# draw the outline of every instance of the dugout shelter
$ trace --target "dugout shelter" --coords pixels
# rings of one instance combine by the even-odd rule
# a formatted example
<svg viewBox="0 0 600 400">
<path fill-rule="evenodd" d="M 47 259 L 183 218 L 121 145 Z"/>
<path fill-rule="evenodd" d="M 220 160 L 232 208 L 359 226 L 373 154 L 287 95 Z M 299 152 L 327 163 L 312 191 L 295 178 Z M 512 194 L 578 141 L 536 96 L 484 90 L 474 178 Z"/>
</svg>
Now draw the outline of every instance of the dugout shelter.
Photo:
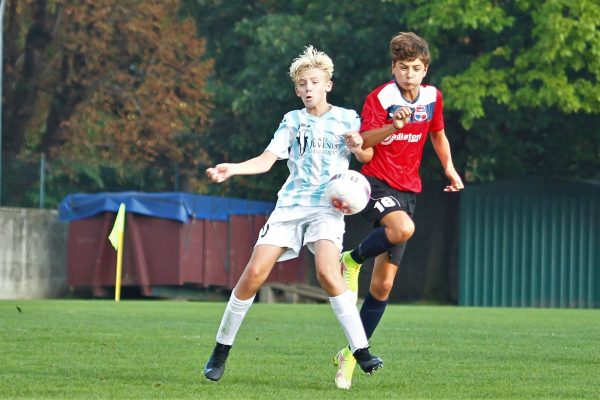
<svg viewBox="0 0 600 400">
<path fill-rule="evenodd" d="M 95 297 L 108 297 L 115 284 L 115 269 L 117 253 L 108 240 L 120 204 L 125 203 L 126 211 L 123 256 L 122 287 L 139 287 L 142 296 L 154 296 L 168 288 L 188 288 L 202 289 L 213 288 L 232 289 L 242 272 L 250 256 L 259 232 L 273 208 L 275 203 L 181 193 L 161 193 L 119 192 L 120 193 L 73 194 L 66 196 L 59 205 L 59 221 L 68 222 L 67 257 L 67 285 L 73 288 L 90 288 Z M 298 258 L 277 264 L 267 282 L 296 283 L 305 281 L 302 259 Z"/>
</svg>

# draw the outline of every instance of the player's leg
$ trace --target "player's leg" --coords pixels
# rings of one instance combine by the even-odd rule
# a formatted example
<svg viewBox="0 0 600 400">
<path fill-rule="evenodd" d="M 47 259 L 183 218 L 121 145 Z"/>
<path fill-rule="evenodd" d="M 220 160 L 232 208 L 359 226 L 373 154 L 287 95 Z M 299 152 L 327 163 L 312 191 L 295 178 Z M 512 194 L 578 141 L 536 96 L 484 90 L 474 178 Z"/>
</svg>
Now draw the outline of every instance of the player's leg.
<svg viewBox="0 0 600 400">
<path fill-rule="evenodd" d="M 394 284 L 395 277 L 406 247 L 406 241 L 395 246 L 388 252 L 382 254 L 376 257 L 374 267 L 371 278 L 369 292 L 365 297 L 360 313 L 366 335 L 370 339 L 372 335 L 379 323 L 386 309 L 389 296 Z M 401 196 L 400 202 L 405 203 L 408 211 L 401 211 L 388 214 L 381 219 L 380 223 L 386 227 L 402 225 L 407 226 L 406 220 L 412 221 L 410 216 L 414 212 L 415 204 L 413 196 Z M 407 198 L 411 200 L 410 202 L 406 201 Z M 414 222 L 412 225 L 414 231 Z"/>
<path fill-rule="evenodd" d="M 276 246 L 268 245 L 257 245 L 255 248 L 249 261 L 232 292 L 217 334 L 217 342 L 228 345 L 232 345 L 240 325 L 243 319 L 253 302 L 255 295 L 267 278 L 278 259 L 285 249 Z"/>
<path fill-rule="evenodd" d="M 331 209 L 317 210 L 311 214 L 307 215 L 308 223 L 304 237 L 307 247 L 314 253 L 316 276 L 321 286 L 329 295 L 332 308 L 342 327 L 350 345 L 351 351 L 367 347 L 368 343 L 362 324 L 352 296 L 339 272 L 339 266 L 338 262 L 344 228 L 343 214 Z"/>
<path fill-rule="evenodd" d="M 348 289 L 344 281 L 339 273 L 338 257 L 339 251 L 338 247 L 330 240 L 318 240 L 311 245 L 314 252 L 316 275 L 317 280 L 321 286 L 331 298 L 345 293 Z"/>
<path fill-rule="evenodd" d="M 371 296 L 380 301 L 387 301 L 393 288 L 395 278 L 401 259 L 406 247 L 406 242 L 393 247 L 388 253 L 385 253 L 376 258 L 371 278 L 370 287 L 369 289 Z"/>
<path fill-rule="evenodd" d="M 373 230 L 355 249 L 350 252 L 352 259 L 359 264 L 362 264 L 366 259 L 377 256 L 390 250 L 394 246 L 406 242 L 413 235 L 415 228 L 414 223 L 406 212 L 398 209 L 387 214 L 381 218 L 380 222 L 381 226 Z"/>
<path fill-rule="evenodd" d="M 364 372 L 371 373 L 382 366 L 382 361 L 378 357 L 371 355 L 368 349 L 368 343 L 355 303 L 355 297 L 347 287 L 339 271 L 339 252 L 342 246 L 342 238 L 344 230 L 343 216 L 338 212 L 331 209 L 320 210 L 311 216 L 304 237 L 304 241 L 309 249 L 315 254 L 315 265 L 317 278 L 324 289 L 329 295 L 331 307 L 339 322 L 350 345 L 347 353 L 347 361 L 352 363 L 349 377 L 336 375 L 335 383 L 338 387 L 346 389 L 351 385 L 351 374 L 357 361 Z"/>
<path fill-rule="evenodd" d="M 365 209 L 361 214 L 365 219 L 373 223 L 375 228 L 353 250 L 342 253 L 341 260 L 343 274 L 349 288 L 358 295 L 358 277 L 362 263 L 367 259 L 385 253 L 398 244 L 404 243 L 414 234 L 414 224 L 410 218 L 416 203 L 416 199 L 414 193 L 401 192 L 390 187 L 384 182 L 372 177 L 367 177 L 372 188 L 371 197 Z"/>
<path fill-rule="evenodd" d="M 382 226 L 374 229 L 356 248 L 351 251 L 342 252 L 341 260 L 343 276 L 349 288 L 358 296 L 358 278 L 362 264 L 366 259 L 386 254 L 396 246 L 404 244 L 412 235 L 414 231 L 414 224 L 406 212 L 401 210 L 396 210 L 384 215 L 380 222 Z M 389 236 L 394 238 L 394 243 L 390 242 L 387 238 Z"/>
<path fill-rule="evenodd" d="M 404 252 L 406 242 L 393 246 L 389 251 L 384 251 L 376 258 L 375 265 L 376 271 L 384 271 L 385 275 L 375 271 L 376 276 L 377 287 L 387 288 L 387 295 L 381 295 L 379 289 L 374 292 L 381 297 L 376 298 L 369 291 L 363 302 L 360 313 L 366 335 L 369 339 L 379 323 L 387 305 L 387 300 L 396 273 Z M 414 194 L 396 191 L 390 188 L 384 183 L 376 179 L 370 178 L 373 192 L 371 200 L 362 215 L 368 220 L 373 221 L 377 227 L 383 223 L 383 219 L 389 215 L 387 227 L 391 228 L 396 220 L 392 217 L 400 215 L 405 222 L 404 216 L 410 217 L 413 213 L 416 205 L 416 198 Z M 355 296 L 358 296 L 358 278 L 361 265 L 354 260 L 349 251 L 343 253 L 341 259 L 344 277 L 350 289 L 355 288 Z M 345 347 L 334 357 L 334 362 L 338 367 L 338 376 L 351 377 L 354 366 L 347 362 L 348 356 L 348 351 Z M 412 235 L 411 224 L 407 224 L 404 229 L 408 229 L 408 233 Z M 362 243 L 368 251 L 369 244 L 367 239 Z M 360 249 L 360 245 L 353 250 L 357 251 Z M 380 286 L 379 282 L 387 282 Z M 414 224 L 412 228 L 414 232 Z"/>
<path fill-rule="evenodd" d="M 407 243 L 403 243 L 394 247 L 390 252 L 382 254 L 376 257 L 372 274 L 369 293 L 365 297 L 360 312 L 361 319 L 367 336 L 369 340 L 379 323 L 386 309 L 390 293 L 393 287 L 395 277 Z"/>
<path fill-rule="evenodd" d="M 255 295 L 266 279 L 277 261 L 286 249 L 270 245 L 257 245 L 254 250 L 252 256 L 237 283 L 226 306 L 216 337 L 216 344 L 210 357 L 204 368 L 204 374 L 207 379 L 217 381 L 222 377 L 225 367 L 225 363 L 238 331 L 246 314 L 254 301 Z"/>
<path fill-rule="evenodd" d="M 343 279 L 339 273 L 338 260 L 339 248 L 332 242 L 328 240 L 319 240 L 314 243 L 316 273 L 322 287 L 328 292 L 331 306 L 333 311 L 341 326 L 348 341 L 351 353 L 364 371 L 369 374 L 380 368 L 382 364 L 382 360 L 368 352 L 368 343 L 352 293 L 347 288 Z M 339 387 L 346 388 L 351 384 L 340 384 L 336 378 L 336 383 Z"/>
<path fill-rule="evenodd" d="M 302 234 L 303 230 L 302 221 L 304 214 L 302 210 L 297 207 L 275 208 L 260 232 L 251 258 L 236 285 L 232 293 L 221 322 L 217 335 L 217 343 L 210 359 L 205 368 L 205 376 L 211 380 L 219 380 L 223 374 L 225 362 L 238 330 L 246 314 L 253 302 L 255 294 L 266 280 L 276 262 L 297 257 L 302 246 Z"/>
<path fill-rule="evenodd" d="M 336 245 L 326 240 L 322 240 L 315 243 L 315 264 L 317 272 L 317 277 L 321 285 L 330 296 L 330 303 L 333 311 L 341 325 L 344 332 L 349 343 L 355 341 L 353 347 L 360 346 L 367 346 L 366 337 L 359 318 L 357 321 L 355 312 L 356 297 L 355 293 L 348 289 L 344 281 L 340 276 L 337 261 L 337 247 L 329 251 L 323 248 Z M 337 387 L 341 389 L 350 389 L 352 382 L 352 378 L 356 363 L 351 347 L 348 346 L 338 352 L 334 359 L 334 363 L 338 368 L 334 380 Z M 356 343 L 355 337 L 359 337 L 359 344 Z M 333 256 L 333 259 L 327 259 Z"/>
<path fill-rule="evenodd" d="M 385 311 L 387 304 L 387 300 L 391 291 L 394 279 L 404 251 L 406 244 L 404 243 L 393 247 L 389 253 L 384 253 L 376 257 L 373 274 L 371 280 L 371 287 L 369 293 L 366 295 L 360 310 L 360 316 L 367 338 L 370 339 L 374 331 L 378 325 Z M 334 359 L 334 363 L 338 368 L 336 376 L 336 383 L 346 384 L 349 388 L 355 364 L 347 347 L 338 352 Z"/>
</svg>

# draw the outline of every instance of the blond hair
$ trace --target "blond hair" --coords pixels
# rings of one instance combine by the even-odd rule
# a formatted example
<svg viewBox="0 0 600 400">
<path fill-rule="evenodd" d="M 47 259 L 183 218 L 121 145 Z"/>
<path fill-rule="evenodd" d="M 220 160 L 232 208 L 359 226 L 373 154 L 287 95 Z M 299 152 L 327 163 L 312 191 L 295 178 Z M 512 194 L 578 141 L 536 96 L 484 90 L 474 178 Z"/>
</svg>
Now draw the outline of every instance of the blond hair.
<svg viewBox="0 0 600 400">
<path fill-rule="evenodd" d="M 305 51 L 295 59 L 293 61 L 289 70 L 289 74 L 293 82 L 296 83 L 300 75 L 307 70 L 315 68 L 324 71 L 330 80 L 332 78 L 334 70 L 333 63 L 330 57 L 323 52 L 317 50 L 310 44 L 309 46 L 305 47 Z"/>
</svg>

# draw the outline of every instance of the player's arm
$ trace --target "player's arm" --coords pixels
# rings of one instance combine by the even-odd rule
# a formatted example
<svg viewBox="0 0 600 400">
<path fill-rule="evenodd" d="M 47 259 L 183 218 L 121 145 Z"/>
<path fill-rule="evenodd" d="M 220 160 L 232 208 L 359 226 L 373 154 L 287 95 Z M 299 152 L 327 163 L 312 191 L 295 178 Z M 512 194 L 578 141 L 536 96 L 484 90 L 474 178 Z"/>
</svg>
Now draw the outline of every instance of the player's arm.
<svg viewBox="0 0 600 400">
<path fill-rule="evenodd" d="M 406 125 L 409 121 L 412 111 L 409 107 L 402 107 L 395 111 L 392 117 L 392 124 L 387 124 L 375 129 L 366 130 L 361 133 L 363 140 L 362 148 L 364 149 L 372 147 L 382 142 L 389 136 Z"/>
<path fill-rule="evenodd" d="M 249 175 L 260 174 L 269 171 L 277 159 L 277 156 L 273 153 L 269 151 L 265 151 L 260 155 L 240 163 L 222 163 L 206 170 L 206 175 L 214 182 L 222 182 L 235 175 Z"/>
<path fill-rule="evenodd" d="M 355 152 L 354 153 L 355 156 L 357 160 L 361 163 L 366 163 L 370 162 L 373 157 L 374 151 L 372 147 L 370 147 L 366 149 L 359 148 L 359 150 Z"/>
<path fill-rule="evenodd" d="M 355 156 L 358 161 L 362 163 L 367 163 L 372 159 L 374 152 L 372 147 L 362 149 L 363 139 L 360 133 L 356 131 L 344 133 L 345 142 L 347 146 L 350 150 Z"/>
<path fill-rule="evenodd" d="M 446 175 L 450 181 L 449 185 L 445 187 L 444 191 L 449 192 L 455 192 L 464 188 L 463 182 L 454 167 L 452 160 L 449 142 L 446 136 L 444 128 L 442 130 L 430 133 L 430 137 L 436 154 L 440 161 Z"/>
</svg>

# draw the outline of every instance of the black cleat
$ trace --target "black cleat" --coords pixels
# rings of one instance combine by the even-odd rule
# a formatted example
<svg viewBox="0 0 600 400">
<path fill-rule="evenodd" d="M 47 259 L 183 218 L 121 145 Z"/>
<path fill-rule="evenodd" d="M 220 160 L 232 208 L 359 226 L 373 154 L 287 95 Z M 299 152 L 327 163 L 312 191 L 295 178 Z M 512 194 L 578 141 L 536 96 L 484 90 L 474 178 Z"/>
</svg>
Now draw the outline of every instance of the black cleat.
<svg viewBox="0 0 600 400">
<path fill-rule="evenodd" d="M 383 367 L 383 361 L 379 357 L 371 355 L 368 348 L 358 349 L 353 353 L 354 357 L 362 370 L 369 375 L 373 373 L 377 370 Z"/>
<path fill-rule="evenodd" d="M 225 365 L 231 346 L 217 343 L 207 363 L 204 368 L 204 376 L 209 380 L 213 381 L 217 381 L 223 376 L 225 369 Z"/>
</svg>

